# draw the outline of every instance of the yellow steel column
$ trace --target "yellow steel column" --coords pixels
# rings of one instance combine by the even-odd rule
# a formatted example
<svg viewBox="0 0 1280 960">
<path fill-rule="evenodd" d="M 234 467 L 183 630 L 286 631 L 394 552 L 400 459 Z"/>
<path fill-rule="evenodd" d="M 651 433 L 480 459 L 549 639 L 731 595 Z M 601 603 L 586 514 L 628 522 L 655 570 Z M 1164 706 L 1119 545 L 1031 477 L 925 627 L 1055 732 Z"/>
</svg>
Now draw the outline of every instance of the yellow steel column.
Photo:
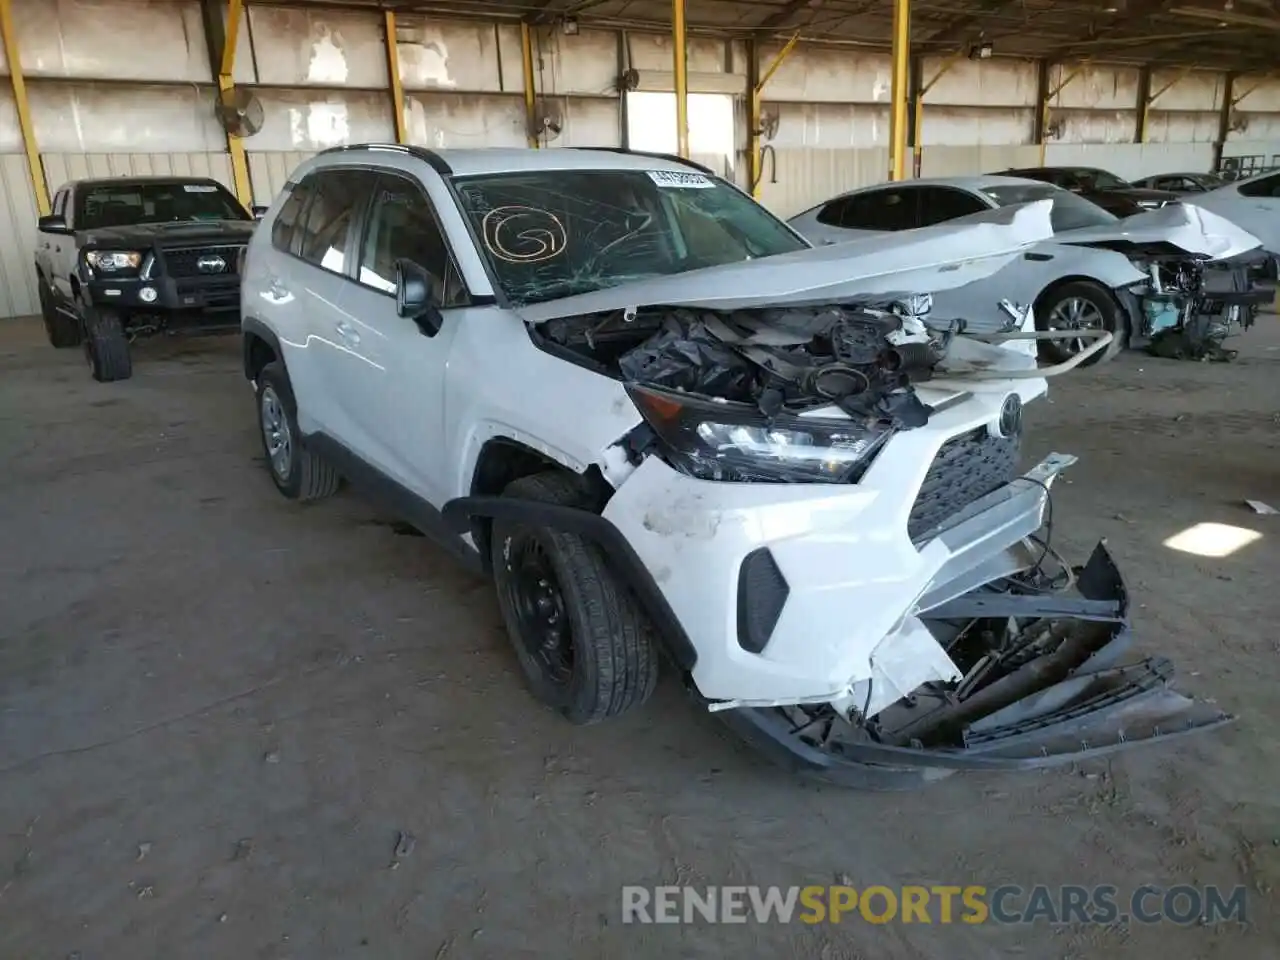
<svg viewBox="0 0 1280 960">
<path fill-rule="evenodd" d="M 20 131 L 29 168 L 29 175 L 39 215 L 48 216 L 51 210 L 48 186 L 35 137 L 11 10 L 11 0 L 0 0 L 0 34 L 8 66 Z"/>
<path fill-rule="evenodd" d="M 219 96 L 224 96 L 234 90 L 234 69 L 240 22 L 243 11 L 243 0 L 229 0 L 221 61 L 218 77 Z M 228 151 L 231 159 L 233 182 L 237 197 L 246 208 L 252 204 L 253 196 L 244 145 L 240 137 L 227 133 Z"/>
<path fill-rule="evenodd" d="M 536 97 L 531 26 L 526 22 L 521 22 L 521 33 L 522 64 L 527 142 L 530 148 L 540 148 L 540 141 L 535 132 L 536 114 Z"/>
<path fill-rule="evenodd" d="M 672 28 L 674 81 L 676 101 L 677 151 L 680 157 L 689 158 L 688 101 L 685 0 L 673 0 L 673 21 Z"/>
<path fill-rule="evenodd" d="M 927 82 L 923 82 L 914 99 L 914 114 L 913 173 L 919 177 L 922 166 L 923 140 L 922 133 L 924 118 L 924 99 L 928 92 L 966 55 L 966 51 L 959 51 L 947 57 L 940 65 L 938 70 Z"/>
<path fill-rule="evenodd" d="M 395 11 L 385 10 L 386 56 L 394 117 L 394 130 L 396 143 L 403 144 L 407 142 L 405 119 L 405 106 L 398 48 Z"/>
<path fill-rule="evenodd" d="M 749 80 L 751 87 L 749 94 L 749 130 L 750 134 L 749 155 L 750 182 L 752 195 L 757 200 L 761 199 L 760 185 L 763 173 L 760 138 L 761 132 L 761 119 L 762 95 L 764 88 L 785 59 L 794 49 L 801 36 L 797 33 L 790 38 L 773 58 L 762 76 L 757 77 L 758 69 L 758 51 L 754 39 L 748 42 L 749 55 L 752 59 Z"/>
<path fill-rule="evenodd" d="M 905 179 L 907 144 L 907 120 L 910 44 L 910 0 L 894 0 L 890 129 L 890 163 L 889 176 L 892 181 Z"/>
</svg>

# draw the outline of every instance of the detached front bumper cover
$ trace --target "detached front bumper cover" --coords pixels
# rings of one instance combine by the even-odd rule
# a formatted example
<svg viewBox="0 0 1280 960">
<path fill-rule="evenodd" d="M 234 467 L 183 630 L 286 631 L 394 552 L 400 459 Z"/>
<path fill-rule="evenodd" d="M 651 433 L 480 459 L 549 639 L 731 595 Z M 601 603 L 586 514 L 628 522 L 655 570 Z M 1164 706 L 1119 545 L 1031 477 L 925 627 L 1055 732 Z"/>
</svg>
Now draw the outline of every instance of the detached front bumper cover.
<svg viewBox="0 0 1280 960">
<path fill-rule="evenodd" d="M 1064 637 L 1053 650 L 1026 661 L 998 679 L 965 695 L 965 680 L 952 691 L 921 691 L 906 708 L 921 715 L 900 725 L 894 735 L 878 740 L 850 725 L 815 738 L 812 728 L 777 708 L 743 708 L 718 714 L 747 742 L 793 770 L 832 782 L 865 785 L 867 767 L 919 773 L 924 781 L 948 771 L 1029 769 L 1061 765 L 1221 726 L 1234 718 L 1209 704 L 1197 702 L 1172 690 L 1172 664 L 1158 656 L 1121 664 L 1132 640 L 1124 583 L 1104 543 L 1100 543 L 1078 575 L 1076 594 L 1038 595 L 973 591 L 928 612 L 931 619 L 1010 618 L 1047 627 Z"/>
</svg>

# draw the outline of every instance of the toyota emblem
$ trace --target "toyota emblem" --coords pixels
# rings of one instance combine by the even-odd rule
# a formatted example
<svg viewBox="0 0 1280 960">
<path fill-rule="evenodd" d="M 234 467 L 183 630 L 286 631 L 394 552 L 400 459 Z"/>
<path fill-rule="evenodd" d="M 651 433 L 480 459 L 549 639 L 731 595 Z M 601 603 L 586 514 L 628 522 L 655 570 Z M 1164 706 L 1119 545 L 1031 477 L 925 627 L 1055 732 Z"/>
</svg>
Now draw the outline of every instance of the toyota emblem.
<svg viewBox="0 0 1280 960">
<path fill-rule="evenodd" d="M 999 418 L 990 428 L 990 432 L 996 437 L 1007 438 L 1020 436 L 1023 427 L 1022 404 L 1020 396 L 1015 392 L 1006 396 L 1001 406 Z"/>
<path fill-rule="evenodd" d="M 199 272 L 209 274 L 220 273 L 225 271 L 227 265 L 226 261 L 223 257 L 215 255 L 205 255 L 198 258 L 196 265 Z"/>
</svg>

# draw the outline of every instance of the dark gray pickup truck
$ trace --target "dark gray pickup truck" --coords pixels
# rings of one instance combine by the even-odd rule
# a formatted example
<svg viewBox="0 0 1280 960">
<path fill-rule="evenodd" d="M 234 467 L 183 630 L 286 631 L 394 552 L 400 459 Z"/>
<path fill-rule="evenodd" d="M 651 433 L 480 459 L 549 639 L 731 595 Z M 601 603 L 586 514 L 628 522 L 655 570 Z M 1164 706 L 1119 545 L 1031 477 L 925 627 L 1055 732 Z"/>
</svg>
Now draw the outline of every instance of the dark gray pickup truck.
<svg viewBox="0 0 1280 960">
<path fill-rule="evenodd" d="M 162 177 L 125 177 L 74 181 L 61 187 L 54 196 L 52 214 L 39 219 L 35 264 L 42 317 L 51 344 L 56 348 L 83 347 L 94 378 L 103 382 L 127 379 L 133 374 L 130 345 L 136 338 L 157 333 L 235 331 L 239 324 L 239 261 L 256 224 L 255 213 L 245 209 L 224 186 L 208 178 Z"/>
</svg>

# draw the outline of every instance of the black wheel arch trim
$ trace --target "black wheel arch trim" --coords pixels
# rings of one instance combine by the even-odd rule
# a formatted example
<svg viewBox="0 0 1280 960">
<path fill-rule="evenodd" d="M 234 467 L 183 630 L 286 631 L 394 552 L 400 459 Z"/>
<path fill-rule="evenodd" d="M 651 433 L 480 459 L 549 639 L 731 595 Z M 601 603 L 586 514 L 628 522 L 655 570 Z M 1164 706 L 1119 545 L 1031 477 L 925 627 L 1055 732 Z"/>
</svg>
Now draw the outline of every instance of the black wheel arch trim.
<svg viewBox="0 0 1280 960">
<path fill-rule="evenodd" d="M 286 360 L 277 335 L 261 321 L 251 317 L 243 317 L 241 321 L 243 365 L 244 372 L 246 379 L 253 381 L 251 357 L 251 336 L 262 340 L 271 348 L 278 362 L 287 370 Z"/>
<path fill-rule="evenodd" d="M 593 542 L 600 547 L 608 563 L 632 590 L 650 619 L 667 653 L 680 669 L 687 672 L 692 670 L 697 660 L 696 650 L 653 577 L 620 530 L 604 517 L 589 510 L 521 498 L 496 496 L 472 496 L 456 498 L 445 503 L 441 511 L 444 522 L 459 534 L 470 532 L 472 518 L 479 517 L 531 523 L 575 534 Z"/>
</svg>

